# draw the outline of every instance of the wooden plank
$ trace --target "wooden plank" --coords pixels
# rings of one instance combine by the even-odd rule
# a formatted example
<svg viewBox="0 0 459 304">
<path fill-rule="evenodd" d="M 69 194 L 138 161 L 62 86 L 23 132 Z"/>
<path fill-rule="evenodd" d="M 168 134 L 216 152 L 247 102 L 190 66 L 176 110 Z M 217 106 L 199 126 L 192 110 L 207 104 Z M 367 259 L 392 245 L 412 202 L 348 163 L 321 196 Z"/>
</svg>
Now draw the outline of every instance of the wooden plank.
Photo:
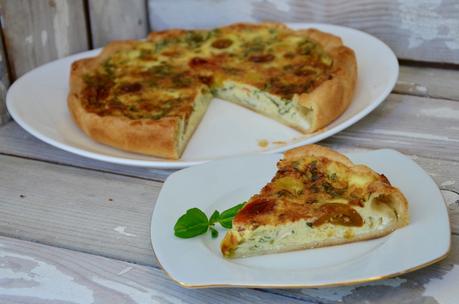
<svg viewBox="0 0 459 304">
<path fill-rule="evenodd" d="M 150 22 L 153 29 L 159 30 L 174 27 L 214 27 L 233 22 L 246 21 L 252 22 L 265 20 L 287 22 L 317 22 L 337 24 L 363 30 L 379 38 L 385 42 L 392 48 L 399 58 L 423 61 L 459 63 L 459 8 L 455 0 L 445 0 L 397 1 L 393 0 L 325 1 L 316 0 L 312 1 L 292 0 L 269 1 L 249 0 L 223 0 L 218 2 L 211 0 L 149 0 Z M 187 15 L 182 14 L 185 10 Z"/>
<path fill-rule="evenodd" d="M 9 86 L 9 76 L 7 64 L 7 59 L 5 55 L 3 41 L 3 35 L 0 30 L 0 126 L 8 122 L 10 118 L 7 111 L 6 104 L 6 93 Z"/>
<path fill-rule="evenodd" d="M 61 166 L 0 155 L 0 231 L 1 235 L 14 237 L 107 256 L 151 265 L 154 258 L 150 242 L 150 216 L 161 184 L 146 180 Z"/>
<path fill-rule="evenodd" d="M 364 284 L 334 288 L 312 289 L 270 290 L 271 292 L 312 303 L 343 303 L 347 304 L 364 303 L 429 303 L 440 303 L 444 304 L 449 303 L 457 303 L 457 298 L 459 295 L 459 291 L 451 289 L 452 284 L 459 278 L 459 236 L 454 235 L 452 238 L 452 244 L 450 253 L 447 259 L 435 265 L 404 275 L 390 279 Z"/>
<path fill-rule="evenodd" d="M 351 286 L 317 289 L 295 289 L 291 290 L 267 289 L 184 289 L 178 286 L 156 267 L 148 267 L 106 258 L 4 237 L 0 237 L 0 302 L 5 303 L 47 303 L 57 301 L 61 303 L 212 303 L 298 303 L 433 303 L 454 304 L 459 294 L 456 288 L 451 288 L 457 281 L 459 273 L 459 236 L 453 236 L 451 253 L 447 259 L 437 264 L 415 272 L 395 278 Z"/>
<path fill-rule="evenodd" d="M 4 304 L 15 303 L 27 304 L 50 303 L 96 304 L 107 303 L 127 304 L 164 303 L 178 304 L 183 303 L 197 304 L 206 303 L 219 303 L 223 304 L 234 303 L 275 303 L 282 304 L 288 302 L 294 304 L 305 303 L 305 301 L 284 296 L 264 290 L 242 289 L 218 289 L 196 290 L 181 288 L 172 281 L 158 268 L 147 267 L 100 257 L 8 238 L 0 237 L 0 302 Z"/>
<path fill-rule="evenodd" d="M 6 44 L 12 81 L 26 72 L 49 61 L 88 49 L 88 44 L 86 22 L 84 13 L 83 0 L 5 0 L 1 2 L 2 26 Z"/>
<path fill-rule="evenodd" d="M 94 48 L 101 47 L 113 40 L 134 39 L 140 39 L 146 37 L 148 30 L 148 24 L 146 0 L 98 0 L 98 1 L 88 1 L 91 27 L 92 44 Z"/>
<path fill-rule="evenodd" d="M 404 95 L 392 94 L 385 102 L 367 117 L 363 119 L 353 126 L 326 140 L 325 143 L 334 144 L 344 144 L 375 149 L 380 148 L 393 148 L 407 154 L 413 154 L 430 158 L 439 158 L 459 161 L 459 135 L 459 103 L 455 101 Z M 86 168 L 92 168 L 105 171 L 157 180 L 163 180 L 171 172 L 166 170 L 152 170 L 116 165 L 85 159 L 54 148 L 35 139 L 20 128 L 14 122 L 0 128 L 0 153 L 42 160 Z"/>
<path fill-rule="evenodd" d="M 85 168 L 106 172 L 110 172 L 128 176 L 133 176 L 153 180 L 164 180 L 173 171 L 169 170 L 154 170 L 146 168 L 120 165 L 94 160 L 76 155 L 54 147 L 43 142 L 28 133 L 13 121 L 0 128 L 0 154 L 16 155 L 22 157 L 36 159 L 60 164 L 64 164 L 76 167 Z"/>
<path fill-rule="evenodd" d="M 355 146 L 375 149 L 380 148 L 394 148 L 406 154 L 413 154 L 434 159 L 438 158 L 459 161 L 459 120 L 459 102 L 453 101 L 418 97 L 414 96 L 391 94 L 387 100 L 373 112 L 354 125 L 326 140 L 325 143 L 341 143 Z"/>
<path fill-rule="evenodd" d="M 0 155 L 0 225 L 0 235 L 13 237 L 100 255 L 145 265 L 157 265 L 149 239 L 150 218 L 162 183 L 86 170 Z M 459 190 L 458 174 L 459 170 L 459 162 L 445 161 L 420 157 L 413 157 L 425 169 L 444 190 L 445 197 L 448 201 L 454 232 L 459 234 L 459 212 L 457 203 Z M 349 151 L 351 146 L 332 146 L 343 151 Z"/>
<path fill-rule="evenodd" d="M 459 91 L 457 87 L 457 81 L 459 78 L 459 70 L 455 69 L 444 69 L 401 65 L 400 68 L 400 72 L 399 79 L 396 86 L 393 91 L 394 93 L 411 95 L 459 101 Z"/>
</svg>

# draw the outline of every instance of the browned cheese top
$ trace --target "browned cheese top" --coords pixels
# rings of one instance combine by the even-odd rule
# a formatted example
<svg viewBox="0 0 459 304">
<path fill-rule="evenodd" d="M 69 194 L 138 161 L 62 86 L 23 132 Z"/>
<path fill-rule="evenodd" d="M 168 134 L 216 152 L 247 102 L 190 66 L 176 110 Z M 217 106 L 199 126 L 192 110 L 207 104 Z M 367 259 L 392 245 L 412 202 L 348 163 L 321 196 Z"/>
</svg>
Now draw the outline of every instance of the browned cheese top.
<svg viewBox="0 0 459 304">
<path fill-rule="evenodd" d="M 193 109 L 193 102 L 197 94 L 211 92 L 226 80 L 231 80 L 251 85 L 287 100 L 295 95 L 309 92 L 326 80 L 332 77 L 330 72 L 333 65 L 332 57 L 324 51 L 320 44 L 308 37 L 304 31 L 295 31 L 279 25 L 254 25 L 240 24 L 212 30 L 173 30 L 151 34 L 148 40 L 127 42 L 122 47 L 118 47 L 94 69 L 84 74 L 83 78 L 84 86 L 82 93 L 83 106 L 88 111 L 103 116 L 122 116 L 131 119 L 159 119 L 163 117 L 188 117 Z M 115 42 L 118 46 L 124 42 Z"/>
</svg>

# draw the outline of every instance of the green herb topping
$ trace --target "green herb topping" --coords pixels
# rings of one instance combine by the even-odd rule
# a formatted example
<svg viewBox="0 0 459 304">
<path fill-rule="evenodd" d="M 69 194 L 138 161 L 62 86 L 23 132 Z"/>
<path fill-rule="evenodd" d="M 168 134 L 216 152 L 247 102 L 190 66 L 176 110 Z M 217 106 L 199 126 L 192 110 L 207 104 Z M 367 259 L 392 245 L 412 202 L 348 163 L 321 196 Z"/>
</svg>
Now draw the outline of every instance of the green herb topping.
<svg viewBox="0 0 459 304">
<path fill-rule="evenodd" d="M 188 209 L 177 221 L 174 227 L 174 235 L 181 238 L 191 238 L 206 233 L 209 229 L 212 238 L 218 237 L 218 232 L 214 227 L 217 222 L 223 227 L 228 229 L 232 228 L 232 220 L 239 210 L 243 207 L 245 203 L 242 203 L 224 211 L 221 213 L 215 209 L 209 219 L 203 211 L 197 208 Z"/>
</svg>

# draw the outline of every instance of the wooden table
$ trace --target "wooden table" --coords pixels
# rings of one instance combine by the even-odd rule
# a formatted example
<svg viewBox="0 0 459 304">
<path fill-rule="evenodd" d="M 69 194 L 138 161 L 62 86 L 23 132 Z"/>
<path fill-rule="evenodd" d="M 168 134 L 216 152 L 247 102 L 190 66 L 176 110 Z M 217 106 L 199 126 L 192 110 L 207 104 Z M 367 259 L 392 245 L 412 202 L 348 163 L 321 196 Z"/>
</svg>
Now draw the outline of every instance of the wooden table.
<svg viewBox="0 0 459 304">
<path fill-rule="evenodd" d="M 421 270 L 395 278 L 362 285 L 335 288 L 282 290 L 276 289 L 210 289 L 196 290 L 180 288 L 162 271 L 155 257 L 150 241 L 150 218 L 163 181 L 172 172 L 123 166 L 91 160 L 62 151 L 35 139 L 14 122 L 10 122 L 0 128 L 0 303 L 252 303 L 458 303 L 459 259 L 459 70 L 409 66 L 403 65 L 397 86 L 385 102 L 368 116 L 353 126 L 321 143 L 341 151 L 368 150 L 383 148 L 394 148 L 408 155 L 427 171 L 440 187 L 448 206 L 452 228 L 452 246 L 450 254 L 446 260 Z"/>
</svg>

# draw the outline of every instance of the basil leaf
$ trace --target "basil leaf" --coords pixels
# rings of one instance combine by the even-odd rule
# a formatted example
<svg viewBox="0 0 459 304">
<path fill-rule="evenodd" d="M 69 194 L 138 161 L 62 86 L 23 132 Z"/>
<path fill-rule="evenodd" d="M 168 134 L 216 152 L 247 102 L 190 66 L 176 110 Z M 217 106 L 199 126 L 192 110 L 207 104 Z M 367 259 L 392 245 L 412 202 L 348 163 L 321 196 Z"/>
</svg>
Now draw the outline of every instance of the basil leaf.
<svg viewBox="0 0 459 304">
<path fill-rule="evenodd" d="M 187 210 L 187 212 L 178 219 L 174 227 L 174 232 L 175 236 L 182 238 L 190 238 L 204 233 L 208 230 L 209 224 L 206 214 L 196 207 L 191 209 Z"/>
<path fill-rule="evenodd" d="M 211 233 L 211 237 L 213 238 L 217 238 L 218 236 L 218 231 L 213 227 L 208 228 L 210 229 Z"/>
<path fill-rule="evenodd" d="M 218 220 L 221 225 L 225 228 L 230 229 L 232 228 L 232 221 L 234 217 L 240 209 L 244 206 L 245 202 L 244 202 L 224 211 L 220 214 L 219 220 Z"/>
<path fill-rule="evenodd" d="M 220 215 L 219 211 L 215 210 L 211 216 L 209 220 L 209 225 L 211 225 L 215 224 L 218 220 L 220 216 Z"/>
</svg>

